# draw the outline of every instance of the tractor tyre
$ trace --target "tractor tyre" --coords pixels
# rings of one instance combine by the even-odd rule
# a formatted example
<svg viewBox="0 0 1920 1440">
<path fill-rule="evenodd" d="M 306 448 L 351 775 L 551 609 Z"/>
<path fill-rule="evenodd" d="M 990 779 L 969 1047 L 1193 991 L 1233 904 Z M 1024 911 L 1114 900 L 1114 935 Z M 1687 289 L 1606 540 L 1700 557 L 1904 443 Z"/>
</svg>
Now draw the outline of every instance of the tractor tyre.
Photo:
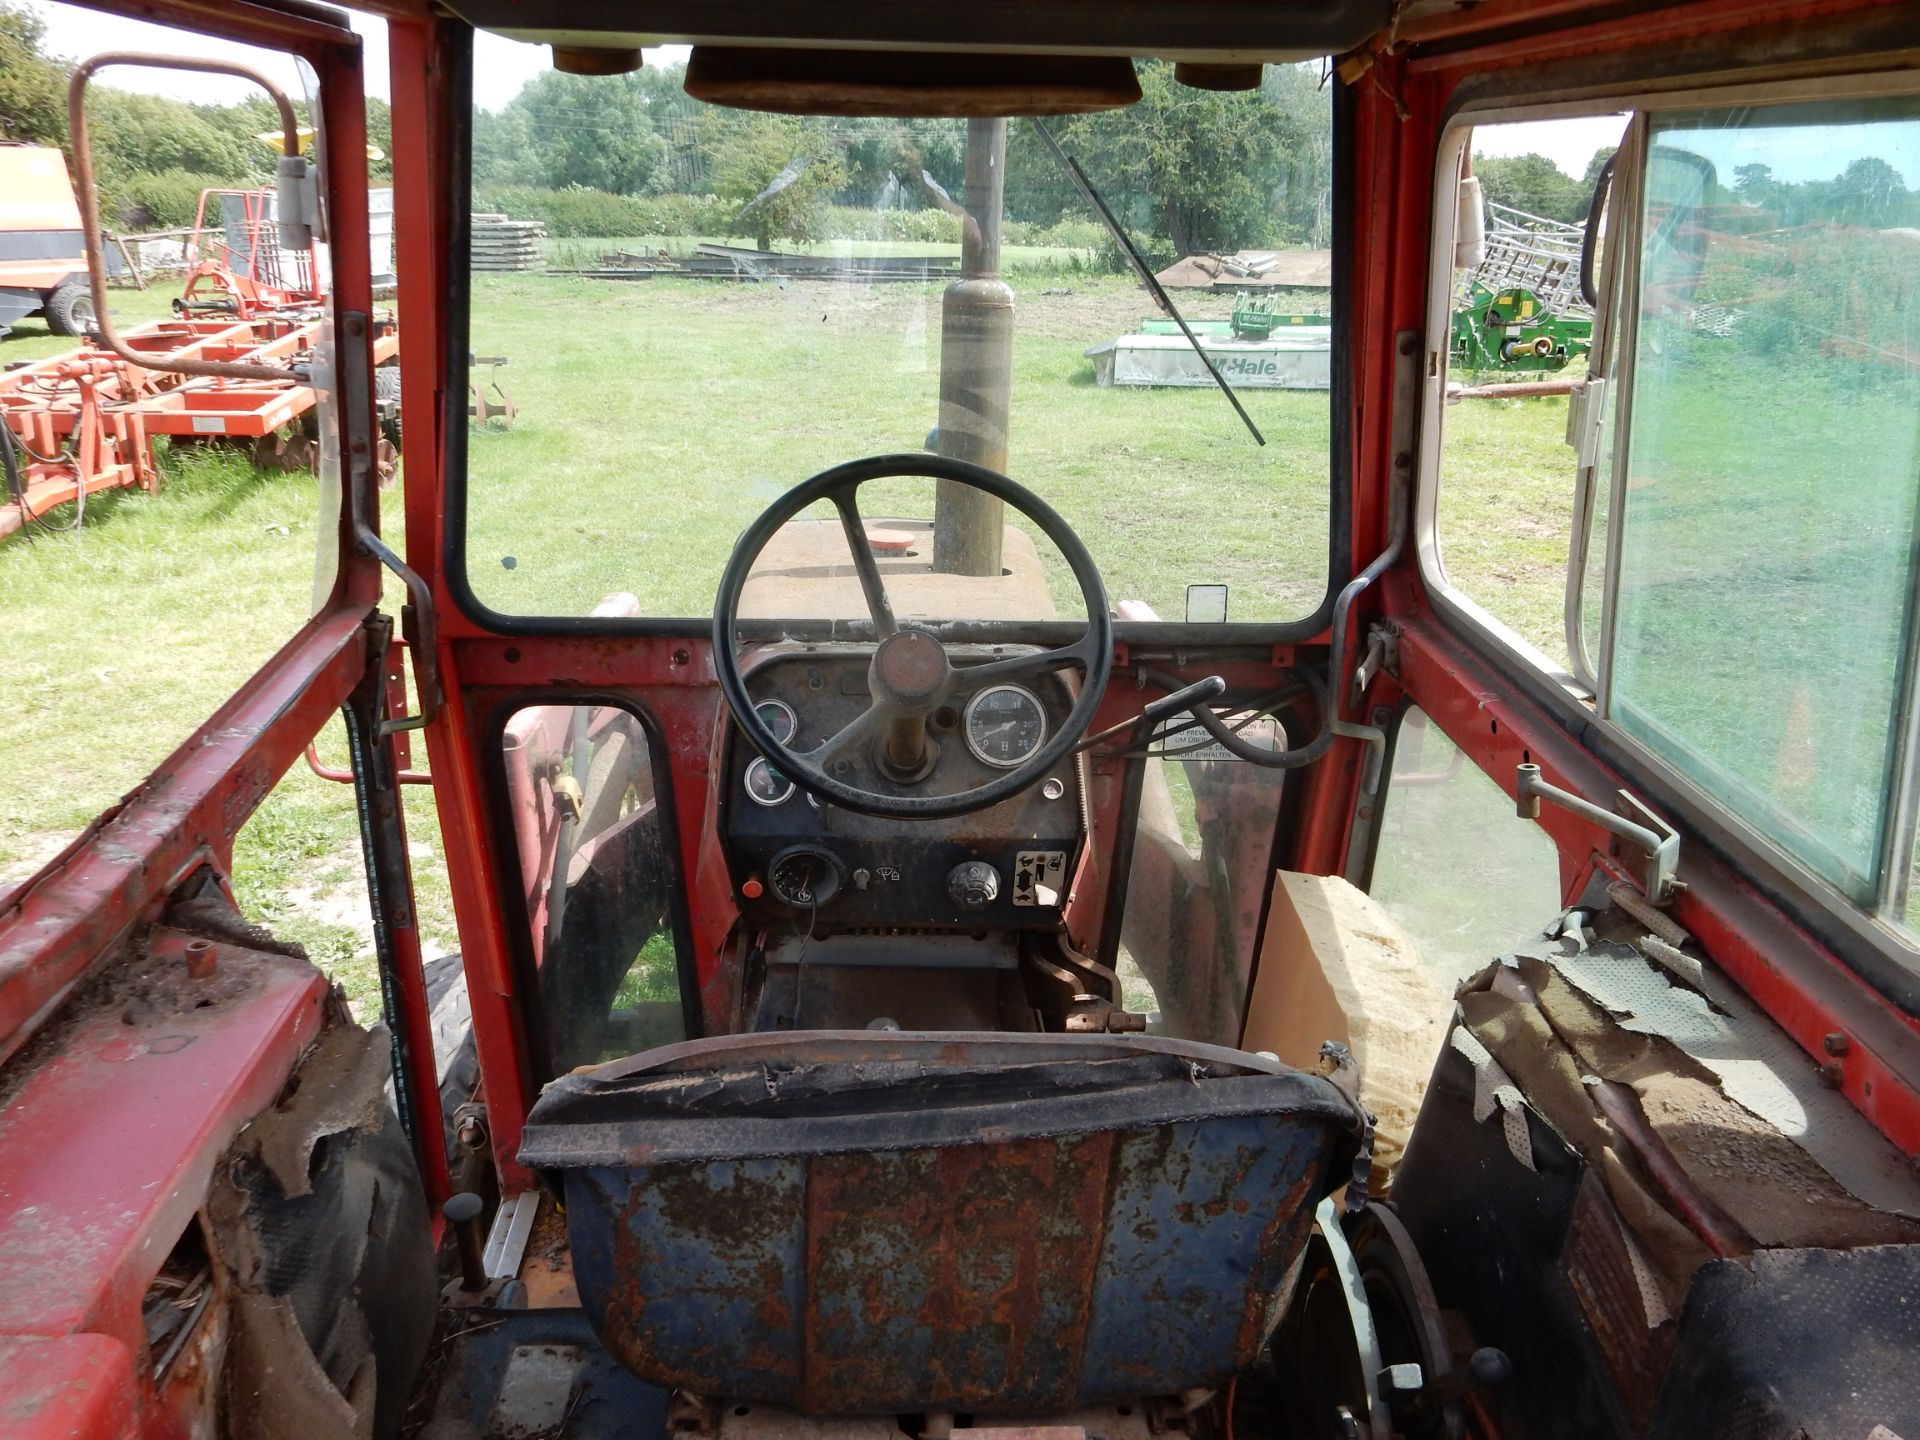
<svg viewBox="0 0 1920 1440">
<path fill-rule="evenodd" d="M 80 276 L 69 276 L 54 288 L 44 293 L 42 309 L 50 330 L 55 334 L 68 337 L 82 337 L 96 324 L 96 313 L 89 285 Z"/>
</svg>

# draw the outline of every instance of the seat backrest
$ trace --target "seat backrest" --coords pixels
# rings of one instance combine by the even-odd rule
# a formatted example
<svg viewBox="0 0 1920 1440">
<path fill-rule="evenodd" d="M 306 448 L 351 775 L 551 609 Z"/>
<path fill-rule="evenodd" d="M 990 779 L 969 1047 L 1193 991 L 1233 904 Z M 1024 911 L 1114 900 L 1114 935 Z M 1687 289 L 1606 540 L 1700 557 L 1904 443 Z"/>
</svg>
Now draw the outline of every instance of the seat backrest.
<svg viewBox="0 0 1920 1440">
<path fill-rule="evenodd" d="M 1331 1082 L 1240 1052 L 1153 1037 L 864 1032 L 737 1036 L 690 1042 L 556 1080 L 530 1114 L 520 1156 L 564 1187 L 576 1282 L 604 1345 L 643 1378 L 707 1396 L 780 1403 L 817 1415 L 883 1415 L 931 1410 L 1036 1415 L 1218 1383 L 1254 1359 L 1286 1304 L 1284 1290 L 1320 1197 L 1346 1180 L 1365 1125 L 1357 1104 Z"/>
</svg>

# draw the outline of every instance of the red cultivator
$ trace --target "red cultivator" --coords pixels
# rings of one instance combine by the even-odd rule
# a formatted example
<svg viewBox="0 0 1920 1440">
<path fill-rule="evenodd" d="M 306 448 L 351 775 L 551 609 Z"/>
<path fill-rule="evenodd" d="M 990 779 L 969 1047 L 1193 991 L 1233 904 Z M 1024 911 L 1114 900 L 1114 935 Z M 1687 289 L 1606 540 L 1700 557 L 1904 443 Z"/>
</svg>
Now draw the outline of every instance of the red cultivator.
<svg viewBox="0 0 1920 1440">
<path fill-rule="evenodd" d="M 136 485 L 153 492 L 160 482 L 151 440 L 248 442 L 255 462 L 292 468 L 312 464 L 316 386 L 294 378 L 308 371 L 324 320 L 310 310 L 296 317 L 262 312 L 247 318 L 178 319 L 152 322 L 122 335 L 127 346 L 139 352 L 229 363 L 289 367 L 286 380 L 236 380 L 143 369 L 93 344 L 0 374 L 0 416 L 5 422 L 0 452 L 7 492 L 0 514 L 0 538 L 21 529 L 61 505 L 104 490 Z M 397 355 L 398 334 L 390 321 L 377 326 L 373 352 L 378 365 Z"/>
</svg>

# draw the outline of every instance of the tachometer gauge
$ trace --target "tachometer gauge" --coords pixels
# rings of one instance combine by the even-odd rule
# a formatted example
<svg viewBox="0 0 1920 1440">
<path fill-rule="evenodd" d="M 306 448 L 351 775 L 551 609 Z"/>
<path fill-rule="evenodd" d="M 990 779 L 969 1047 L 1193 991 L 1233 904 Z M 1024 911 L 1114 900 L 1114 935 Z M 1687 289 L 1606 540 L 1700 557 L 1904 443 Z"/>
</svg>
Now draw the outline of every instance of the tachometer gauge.
<svg viewBox="0 0 1920 1440">
<path fill-rule="evenodd" d="M 770 730 L 775 740 L 784 745 L 791 741 L 797 730 L 797 718 L 791 707 L 781 700 L 766 700 L 756 703 L 755 712 L 761 723 Z"/>
<path fill-rule="evenodd" d="M 759 805 L 770 807 L 781 805 L 794 795 L 796 788 L 793 782 L 769 765 L 765 759 L 757 757 L 747 765 L 743 778 L 748 797 Z"/>
<path fill-rule="evenodd" d="M 1014 768 L 1042 747 L 1048 732 L 1045 712 L 1037 696 L 1018 685 L 996 685 L 977 693 L 966 706 L 962 727 L 967 748 L 980 761 L 998 768 Z"/>
</svg>

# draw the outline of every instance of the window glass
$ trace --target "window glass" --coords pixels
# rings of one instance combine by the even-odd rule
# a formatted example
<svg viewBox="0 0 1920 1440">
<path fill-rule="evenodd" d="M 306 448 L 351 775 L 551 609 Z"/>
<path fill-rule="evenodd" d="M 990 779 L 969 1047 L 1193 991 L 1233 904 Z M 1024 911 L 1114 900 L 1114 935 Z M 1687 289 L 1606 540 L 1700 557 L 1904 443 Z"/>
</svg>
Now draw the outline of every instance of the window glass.
<svg viewBox="0 0 1920 1440">
<path fill-rule="evenodd" d="M 13 39 L 6 78 L 52 104 L 8 112 L 0 152 L 1 251 L 13 293 L 0 298 L 0 611 L 7 625 L 0 670 L 0 900 L 58 855 L 84 826 L 138 786 L 301 627 L 332 583 L 339 485 L 315 455 L 335 430 L 329 393 L 305 386 L 247 390 L 218 424 L 195 408 L 213 383 L 127 368 L 89 352 L 107 370 L 97 424 L 81 418 L 80 387 L 69 364 L 85 351 L 91 303 L 71 176 L 64 94 L 70 61 L 109 48 L 194 58 L 205 54 L 205 40 L 180 30 L 119 19 L 110 48 L 95 10 L 52 4 L 5 11 Z M 258 86 L 236 78 L 113 65 L 88 85 L 86 107 L 103 228 L 128 238 L 109 250 L 108 317 L 132 344 L 167 350 L 215 329 L 239 352 L 256 343 L 323 347 L 330 316 L 324 251 L 280 250 L 273 224 L 222 224 L 223 206 L 259 217 L 273 198 L 275 153 L 258 138 L 277 114 Z M 273 267 L 293 294 L 281 316 L 252 324 L 220 307 L 181 314 L 188 252 L 208 262 L 190 298 L 202 304 L 225 277 Z M 287 54 L 233 44 L 221 53 L 261 71 L 291 97 L 304 125 L 317 111 L 308 68 Z M 272 826 L 241 833 L 237 863 L 278 863 L 253 842 Z M 347 843 L 352 850 L 351 796 L 340 786 Z M 137 414 L 146 426 L 144 440 L 118 433 Z M 274 413 L 290 417 L 279 429 L 255 434 Z"/>
<path fill-rule="evenodd" d="M 1149 758 L 1122 922 L 1122 950 L 1117 968 L 1130 1007 L 1147 1001 L 1159 1017 L 1148 1027 L 1156 1032 L 1216 1044 L 1238 1044 L 1255 939 L 1272 875 L 1272 851 L 1279 806 L 1288 773 L 1233 758 L 1198 758 L 1223 753 L 1217 746 L 1166 759 Z M 1243 739 L 1264 746 L 1285 743 L 1277 727 L 1261 722 L 1241 732 Z M 1205 739 L 1193 725 L 1158 743 L 1159 750 L 1175 752 Z M 1227 715 L 1229 726 L 1246 718 L 1245 712 Z"/>
<path fill-rule="evenodd" d="M 632 714 L 617 707 L 549 705 L 524 708 L 509 720 L 502 743 L 505 779 L 519 864 L 517 876 L 529 924 L 550 1053 L 556 1073 L 620 1057 L 686 1038 L 680 958 L 671 917 L 673 875 L 667 831 L 654 794 L 654 772 L 644 729 Z"/>
<path fill-rule="evenodd" d="M 1602 115 L 1475 126 L 1466 156 L 1472 184 L 1463 184 L 1451 294 L 1436 515 L 1437 538 L 1447 582 L 1558 670 L 1571 667 L 1563 618 L 1574 513 L 1575 457 L 1567 442 L 1570 383 L 1588 374 L 1595 314 L 1580 292 L 1580 255 L 1595 186 L 1626 125 L 1624 115 Z M 1553 394 L 1514 394 L 1515 385 L 1548 388 Z M 1476 215 L 1485 243 L 1474 244 Z M 1598 530 L 1604 536 L 1604 496 Z"/>
<path fill-rule="evenodd" d="M 1440 980 L 1451 986 L 1524 941 L 1537 937 L 1562 909 L 1558 852 L 1543 829 L 1516 817 L 1512 800 L 1418 709 L 1408 709 L 1399 721 L 1369 891 L 1418 944 L 1423 959 Z"/>
<path fill-rule="evenodd" d="M 1620 725 L 1858 902 L 1875 901 L 1909 635 L 1916 504 L 1920 491 L 1920 200 L 1920 110 L 1905 100 L 1693 112 L 1651 117 L 1629 432 L 1615 499 L 1622 511 L 1608 711 Z"/>
<path fill-rule="evenodd" d="M 606 78 L 542 73 L 499 107 L 474 113 L 471 347 L 518 408 L 468 435 L 465 555 L 471 589 L 484 605 L 518 615 L 582 614 L 610 590 L 635 593 L 644 615 L 706 615 L 734 538 L 770 501 L 815 472 L 870 454 L 931 452 L 980 460 L 1026 484 L 1071 521 L 1101 564 L 1111 593 L 1180 620 L 1189 583 L 1228 584 L 1230 621 L 1299 619 L 1325 598 L 1329 529 L 1331 104 L 1316 67 L 1270 65 L 1258 93 L 1220 94 L 1177 86 L 1167 63 L 1140 62 L 1141 102 L 1127 110 L 1047 122 L 1166 281 L 1267 443 L 1258 445 L 1167 318 L 1159 314 L 1034 122 L 774 116 L 702 105 L 682 91 L 683 68 L 655 52 L 639 74 Z M 837 524 L 783 535 L 783 566 L 797 573 L 846 563 Z M 940 593 L 927 612 L 964 618 L 1005 618 L 986 585 Z M 998 580 L 922 544 L 910 564 L 970 579 Z M 1017 590 L 1029 527 L 1015 522 L 1002 566 Z M 913 540 L 939 514 L 890 515 L 875 498 L 868 519 L 910 518 Z M 1060 562 L 1044 553 L 1038 562 L 1057 593 Z"/>
</svg>

